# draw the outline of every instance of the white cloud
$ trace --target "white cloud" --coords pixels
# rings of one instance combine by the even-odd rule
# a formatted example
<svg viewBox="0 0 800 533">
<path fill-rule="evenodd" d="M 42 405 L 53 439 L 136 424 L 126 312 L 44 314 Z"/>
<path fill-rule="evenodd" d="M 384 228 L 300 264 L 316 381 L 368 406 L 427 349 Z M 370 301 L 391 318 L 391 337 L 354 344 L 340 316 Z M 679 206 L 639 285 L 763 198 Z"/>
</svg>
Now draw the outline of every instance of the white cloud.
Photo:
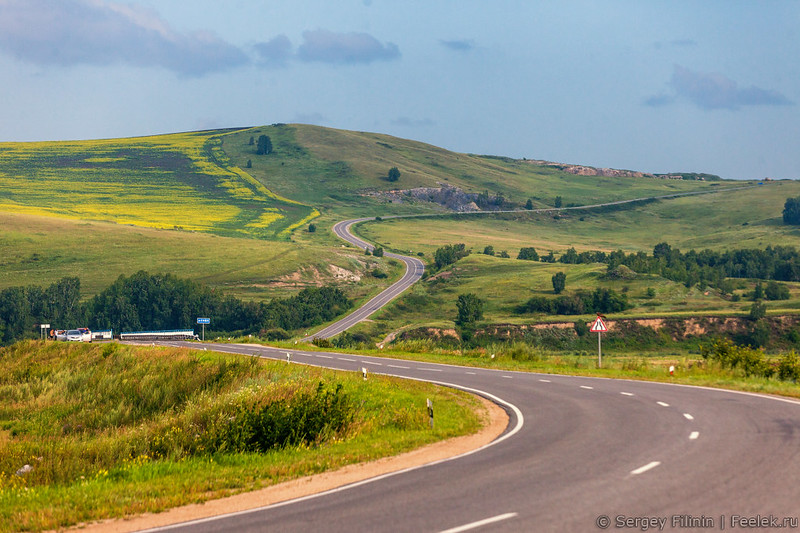
<svg viewBox="0 0 800 533">
<path fill-rule="evenodd" d="M 159 66 L 182 75 L 198 76 L 239 66 L 250 62 L 244 52 L 209 32 L 177 33 L 155 13 L 137 6 L 101 0 L 5 0 L 0 3 L 0 50 L 21 61 L 41 65 L 56 65 L 60 66 L 125 64 L 145 67 Z"/>
<path fill-rule="evenodd" d="M 719 73 L 712 73 L 696 72 L 676 64 L 668 85 L 673 94 L 664 93 L 652 96 L 645 100 L 645 104 L 652 107 L 664 106 L 672 103 L 679 99 L 688 100 L 700 108 L 709 110 L 720 109 L 735 110 L 743 106 L 771 106 L 792 105 L 791 101 L 780 92 L 761 88 L 754 85 L 744 88 L 740 88 L 737 82 Z"/>
<path fill-rule="evenodd" d="M 298 48 L 297 55 L 299 59 L 309 62 L 319 62 L 339 64 L 346 64 L 369 63 L 375 61 L 387 61 L 397 59 L 401 56 L 397 45 L 390 43 L 382 44 L 374 37 L 366 33 L 337 33 L 322 29 L 303 32 L 303 42 Z"/>
</svg>

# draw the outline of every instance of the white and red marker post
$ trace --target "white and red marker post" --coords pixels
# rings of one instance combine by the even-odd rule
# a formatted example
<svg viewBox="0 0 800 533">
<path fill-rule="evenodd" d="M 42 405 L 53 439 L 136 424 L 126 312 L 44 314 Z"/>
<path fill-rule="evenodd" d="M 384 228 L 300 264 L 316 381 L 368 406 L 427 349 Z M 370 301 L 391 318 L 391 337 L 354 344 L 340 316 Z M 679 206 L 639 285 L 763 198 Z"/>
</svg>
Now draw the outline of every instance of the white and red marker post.
<svg viewBox="0 0 800 533">
<path fill-rule="evenodd" d="M 602 360 L 601 337 L 602 333 L 609 331 L 603 319 L 602 315 L 598 315 L 596 319 L 590 328 L 590 332 L 597 332 L 598 336 L 598 368 L 602 368 Z"/>
</svg>

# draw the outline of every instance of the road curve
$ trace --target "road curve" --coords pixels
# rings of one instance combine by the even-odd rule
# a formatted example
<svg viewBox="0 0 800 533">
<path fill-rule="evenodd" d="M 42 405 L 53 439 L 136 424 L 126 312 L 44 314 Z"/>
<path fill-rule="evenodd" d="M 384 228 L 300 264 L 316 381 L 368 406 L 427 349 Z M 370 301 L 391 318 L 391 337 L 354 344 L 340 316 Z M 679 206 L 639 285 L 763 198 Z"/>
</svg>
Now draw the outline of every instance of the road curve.
<svg viewBox="0 0 800 533">
<path fill-rule="evenodd" d="M 453 385 L 495 398 L 509 413 L 511 421 L 505 437 L 475 453 L 259 509 L 157 529 L 161 531 L 217 532 L 222 531 L 352 532 L 369 531 L 510 531 L 563 532 L 610 531 L 659 531 L 736 530 L 756 523 L 795 529 L 800 510 L 800 401 L 713 389 L 668 384 L 503 371 L 344 354 L 291 350 L 291 361 L 349 371 L 368 371 Z M 204 344 L 209 349 L 284 360 L 288 351 L 252 345 Z"/>
<path fill-rule="evenodd" d="M 346 330 L 370 316 L 419 280 L 424 272 L 424 263 L 418 258 L 385 252 L 385 256 L 399 260 L 406 265 L 406 271 L 403 277 L 346 317 L 331 324 L 312 335 L 306 336 L 301 340 L 308 342 L 316 338 L 330 338 Z M 671 199 L 694 195 L 715 194 L 753 188 L 755 184 L 716 190 L 707 190 L 638 198 L 590 205 L 525 210 L 521 209 L 509 210 L 447 213 L 447 215 L 486 215 L 512 213 L 541 213 L 595 209 L 604 207 L 656 200 Z M 374 249 L 374 246 L 350 233 L 350 227 L 354 224 L 369 220 L 377 220 L 374 216 L 337 222 L 332 229 L 338 237 L 362 249 Z M 443 216 L 439 214 L 416 214 L 414 215 L 386 215 L 385 219 Z"/>
<path fill-rule="evenodd" d="M 310 341 L 314 338 L 330 338 L 342 332 L 367 318 L 419 280 L 423 275 L 425 268 L 424 263 L 418 258 L 385 252 L 385 256 L 401 261 L 405 264 L 406 270 L 402 278 L 387 288 L 350 314 L 315 333 L 302 339 L 304 341 Z M 349 229 L 353 224 L 367 220 L 373 220 L 373 218 L 359 218 L 336 223 L 333 227 L 333 232 L 340 238 L 362 249 L 375 249 L 372 245 L 350 233 Z"/>
</svg>

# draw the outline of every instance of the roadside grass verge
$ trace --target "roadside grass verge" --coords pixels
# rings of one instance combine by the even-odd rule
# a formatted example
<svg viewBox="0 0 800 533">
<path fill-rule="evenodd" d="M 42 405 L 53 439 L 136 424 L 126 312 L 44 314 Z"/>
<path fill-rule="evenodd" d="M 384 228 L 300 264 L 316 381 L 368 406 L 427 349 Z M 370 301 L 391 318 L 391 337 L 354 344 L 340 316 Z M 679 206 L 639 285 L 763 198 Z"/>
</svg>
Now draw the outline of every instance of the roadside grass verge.
<svg viewBox="0 0 800 533">
<path fill-rule="evenodd" d="M 609 352 L 603 344 L 602 368 L 598 368 L 598 354 L 596 348 L 592 351 L 555 351 L 521 342 L 498 343 L 476 348 L 460 348 L 425 339 L 401 341 L 385 345 L 383 349 L 351 347 L 346 349 L 324 348 L 327 351 L 441 364 L 454 365 L 500 371 L 509 371 L 630 380 L 651 381 L 717 388 L 782 396 L 800 399 L 800 383 L 793 381 L 781 381 L 776 375 L 770 378 L 749 376 L 740 368 L 727 368 L 713 360 L 702 358 L 699 353 L 672 349 L 645 354 L 631 350 Z M 775 370 L 783 354 L 763 354 L 767 364 Z M 287 342 L 269 344 L 297 349 L 296 345 Z M 302 350 L 324 351 L 311 345 L 303 345 Z M 674 376 L 669 373 L 670 365 L 674 367 Z M 706 344 L 710 346 L 715 342 L 710 339 Z"/>
<path fill-rule="evenodd" d="M 427 384 L 377 376 L 363 380 L 360 375 L 232 355 L 167 348 L 133 347 L 113 343 L 100 345 L 24 342 L 0 350 L 0 399 L 0 532 L 64 528 L 78 523 L 152 512 L 256 489 L 298 477 L 395 454 L 439 440 L 479 430 L 476 399 L 464 393 Z M 426 398 L 431 398 L 437 406 L 437 425 L 433 431 L 427 427 Z M 15 473 L 26 464 L 33 468 L 26 474 Z"/>
</svg>

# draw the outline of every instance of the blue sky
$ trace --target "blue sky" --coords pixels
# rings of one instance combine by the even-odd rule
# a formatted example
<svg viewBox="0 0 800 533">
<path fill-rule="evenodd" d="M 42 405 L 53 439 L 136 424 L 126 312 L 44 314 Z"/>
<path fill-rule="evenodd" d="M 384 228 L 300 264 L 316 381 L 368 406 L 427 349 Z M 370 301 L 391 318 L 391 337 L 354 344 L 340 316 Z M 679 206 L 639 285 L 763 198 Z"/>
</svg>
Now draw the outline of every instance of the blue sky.
<svg viewBox="0 0 800 533">
<path fill-rule="evenodd" d="M 428 142 L 454 151 L 522 157 L 653 172 L 690 171 L 714 173 L 729 178 L 800 178 L 800 0 L 641 1 L 381 0 L 185 0 L 0 0 L 0 141 L 81 139 L 130 136 L 210 128 L 300 122 L 347 129 L 380 132 Z"/>
</svg>

